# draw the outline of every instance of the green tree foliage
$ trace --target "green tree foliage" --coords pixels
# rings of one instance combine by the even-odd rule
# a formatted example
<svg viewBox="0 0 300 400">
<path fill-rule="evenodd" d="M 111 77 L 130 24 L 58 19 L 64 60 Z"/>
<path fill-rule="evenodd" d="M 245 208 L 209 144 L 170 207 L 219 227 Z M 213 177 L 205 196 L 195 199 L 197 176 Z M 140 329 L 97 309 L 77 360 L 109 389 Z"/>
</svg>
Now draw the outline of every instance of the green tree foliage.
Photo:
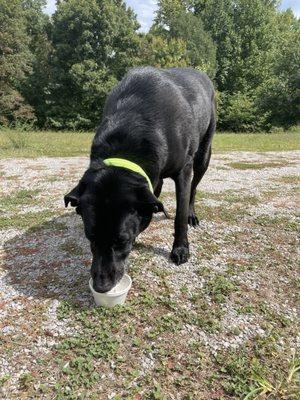
<svg viewBox="0 0 300 400">
<path fill-rule="evenodd" d="M 219 119 L 222 125 L 222 129 L 237 132 L 253 132 L 261 130 L 265 126 L 267 115 L 263 113 L 261 113 L 257 105 L 255 93 L 251 92 L 247 92 L 236 92 L 232 94 L 225 92 L 220 92 L 218 98 L 218 103 Z"/>
<path fill-rule="evenodd" d="M 49 18 L 43 11 L 43 8 L 46 4 L 46 0 L 23 0 L 23 9 L 26 22 L 26 27 L 27 33 L 30 39 L 29 48 L 32 55 L 32 60 L 31 64 L 32 68 L 31 74 L 27 78 L 22 87 L 22 93 L 30 105 L 34 108 L 37 119 L 37 123 L 39 127 L 43 127 L 45 123 L 46 119 L 48 92 L 48 88 L 51 74 L 50 64 L 50 60 L 52 49 L 50 38 L 51 30 L 51 26 Z"/>
<path fill-rule="evenodd" d="M 181 39 L 170 38 L 170 39 L 155 35 L 151 34 L 148 34 L 141 36 L 139 53 L 138 60 L 138 65 L 145 66 L 149 65 L 160 68 L 185 67 L 189 65 L 189 60 L 187 56 L 186 42 Z"/>
<path fill-rule="evenodd" d="M 54 52 L 52 64 L 51 97 L 50 110 L 48 114 L 48 124 L 58 128 L 86 129 L 95 127 L 100 121 L 103 104 L 108 93 L 111 89 L 127 70 L 136 63 L 136 58 L 139 42 L 136 31 L 139 26 L 133 13 L 121 0 L 69 0 L 60 2 L 53 17 L 53 44 Z"/>
<path fill-rule="evenodd" d="M 191 0 L 189 5 L 193 12 L 202 19 L 205 29 L 210 32 L 217 46 L 217 62 L 216 85 L 221 94 L 222 103 L 220 105 L 219 126 L 226 129 L 245 129 L 249 130 L 268 129 L 274 124 L 289 125 L 299 122 L 300 118 L 299 107 L 299 23 L 291 12 L 283 13 L 278 11 L 278 1 L 270 0 Z M 241 100 L 239 109 L 237 99 Z"/>
<path fill-rule="evenodd" d="M 256 0 L 194 0 L 195 14 L 200 16 L 204 24 L 206 30 L 210 32 L 217 46 L 217 59 L 218 69 L 216 79 L 217 86 L 220 91 L 227 91 L 231 93 L 238 91 L 255 88 L 269 76 L 271 68 L 270 60 L 276 46 L 276 36 L 274 36 L 276 11 L 274 1 Z"/>
<path fill-rule="evenodd" d="M 26 23 L 21 2 L 17 0 L 0 0 L 0 125 L 14 124 L 16 121 L 23 122 L 33 121 L 35 117 L 33 110 L 25 101 L 20 92 L 22 84 L 31 70 L 31 64 L 32 56 L 29 48 L 30 40 L 26 30 Z"/>
<path fill-rule="evenodd" d="M 268 116 L 267 120 L 269 125 L 288 126 L 299 123 L 300 119 L 300 20 L 295 18 L 291 11 L 288 11 L 277 15 L 276 25 L 278 29 L 278 45 L 271 63 L 272 73 L 262 84 L 258 94 L 258 105 Z"/>
<path fill-rule="evenodd" d="M 190 66 L 206 71 L 211 77 L 214 77 L 216 66 L 216 48 L 209 33 L 205 31 L 201 18 L 199 18 L 187 10 L 186 6 L 186 2 L 179 0 L 159 0 L 159 10 L 154 25 L 151 30 L 154 34 L 158 34 L 165 38 L 170 38 L 180 40 L 185 42 L 186 52 L 185 58 L 187 58 Z"/>
</svg>

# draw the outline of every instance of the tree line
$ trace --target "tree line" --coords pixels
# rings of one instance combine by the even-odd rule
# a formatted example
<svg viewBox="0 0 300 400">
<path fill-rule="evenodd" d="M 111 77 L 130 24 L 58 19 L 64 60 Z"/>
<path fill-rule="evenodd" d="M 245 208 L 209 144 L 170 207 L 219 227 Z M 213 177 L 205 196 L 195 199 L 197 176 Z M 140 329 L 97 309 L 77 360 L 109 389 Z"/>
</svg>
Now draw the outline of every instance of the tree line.
<svg viewBox="0 0 300 400">
<path fill-rule="evenodd" d="M 149 65 L 164 68 L 189 66 L 206 72 L 213 79 L 217 92 L 219 129 L 241 131 L 271 130 L 275 127 L 288 127 L 298 123 L 300 118 L 300 22 L 291 11 L 279 11 L 279 2 L 275 0 L 159 0 L 159 8 L 149 33 L 138 33 L 139 25 L 136 16 L 123 0 L 58 0 L 55 12 L 51 18 L 43 12 L 45 0 L 0 0 L 0 126 L 33 126 L 43 129 L 65 129 L 84 130 L 93 129 L 99 124 L 105 98 L 112 88 L 131 67 Z"/>
</svg>

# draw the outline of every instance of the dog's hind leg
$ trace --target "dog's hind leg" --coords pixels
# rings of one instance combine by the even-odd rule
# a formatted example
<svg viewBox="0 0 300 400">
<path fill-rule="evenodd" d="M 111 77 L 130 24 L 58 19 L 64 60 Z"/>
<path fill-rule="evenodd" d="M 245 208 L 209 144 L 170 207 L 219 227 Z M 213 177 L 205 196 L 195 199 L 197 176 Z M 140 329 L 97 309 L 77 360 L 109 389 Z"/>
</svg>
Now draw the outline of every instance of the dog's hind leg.
<svg viewBox="0 0 300 400">
<path fill-rule="evenodd" d="M 214 118 L 210 124 L 206 134 L 201 142 L 198 150 L 195 156 L 193 166 L 193 171 L 194 173 L 191 188 L 191 192 L 189 208 L 188 223 L 191 226 L 195 227 L 199 225 L 199 221 L 196 215 L 194 206 L 197 187 L 199 183 L 203 177 L 209 165 L 210 160 L 211 156 L 211 143 L 213 135 L 215 131 L 216 124 Z"/>
</svg>

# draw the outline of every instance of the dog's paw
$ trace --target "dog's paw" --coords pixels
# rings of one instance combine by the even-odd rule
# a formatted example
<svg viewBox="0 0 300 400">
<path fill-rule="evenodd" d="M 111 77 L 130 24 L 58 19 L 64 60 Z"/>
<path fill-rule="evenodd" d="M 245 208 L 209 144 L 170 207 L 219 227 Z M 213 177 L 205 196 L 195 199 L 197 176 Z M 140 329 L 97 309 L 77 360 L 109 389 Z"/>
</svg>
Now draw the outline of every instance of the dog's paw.
<svg viewBox="0 0 300 400">
<path fill-rule="evenodd" d="M 188 217 L 188 224 L 193 227 L 195 228 L 195 227 L 199 226 L 199 222 L 198 218 L 194 212 L 191 212 Z"/>
<path fill-rule="evenodd" d="M 187 262 L 190 255 L 188 246 L 177 246 L 179 247 L 174 247 L 171 253 L 171 260 L 177 265 L 183 264 L 183 263 Z"/>
</svg>

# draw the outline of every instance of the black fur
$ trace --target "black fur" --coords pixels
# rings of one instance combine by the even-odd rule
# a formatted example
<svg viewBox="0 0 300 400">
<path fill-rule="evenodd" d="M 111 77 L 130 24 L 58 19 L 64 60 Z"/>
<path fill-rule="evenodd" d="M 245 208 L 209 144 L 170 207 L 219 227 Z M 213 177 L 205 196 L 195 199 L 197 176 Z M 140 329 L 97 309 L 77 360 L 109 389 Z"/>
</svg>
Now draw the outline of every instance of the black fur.
<svg viewBox="0 0 300 400">
<path fill-rule="evenodd" d="M 175 181 L 177 206 L 175 222 L 175 236 L 171 258 L 177 265 L 186 262 L 189 256 L 187 229 L 188 223 L 194 227 L 199 223 L 194 211 L 194 203 L 196 188 L 208 166 L 211 153 L 211 145 L 216 123 L 215 96 L 213 86 L 206 74 L 190 69 L 175 69 L 162 70 L 148 67 L 131 70 L 113 90 L 107 99 L 103 114 L 103 120 L 94 138 L 91 150 L 90 166 L 77 186 L 65 198 L 65 204 L 71 203 L 83 219 L 86 237 L 90 240 L 93 257 L 91 272 L 94 282 L 95 291 L 104 292 L 110 290 L 122 276 L 124 272 L 124 263 L 138 234 L 148 227 L 154 212 L 164 211 L 164 207 L 158 199 L 164 178 L 170 177 Z M 146 180 L 138 174 L 122 168 L 104 166 L 103 160 L 111 157 L 123 158 L 139 164 L 148 174 L 155 189 L 155 196 L 150 192 Z"/>
</svg>

